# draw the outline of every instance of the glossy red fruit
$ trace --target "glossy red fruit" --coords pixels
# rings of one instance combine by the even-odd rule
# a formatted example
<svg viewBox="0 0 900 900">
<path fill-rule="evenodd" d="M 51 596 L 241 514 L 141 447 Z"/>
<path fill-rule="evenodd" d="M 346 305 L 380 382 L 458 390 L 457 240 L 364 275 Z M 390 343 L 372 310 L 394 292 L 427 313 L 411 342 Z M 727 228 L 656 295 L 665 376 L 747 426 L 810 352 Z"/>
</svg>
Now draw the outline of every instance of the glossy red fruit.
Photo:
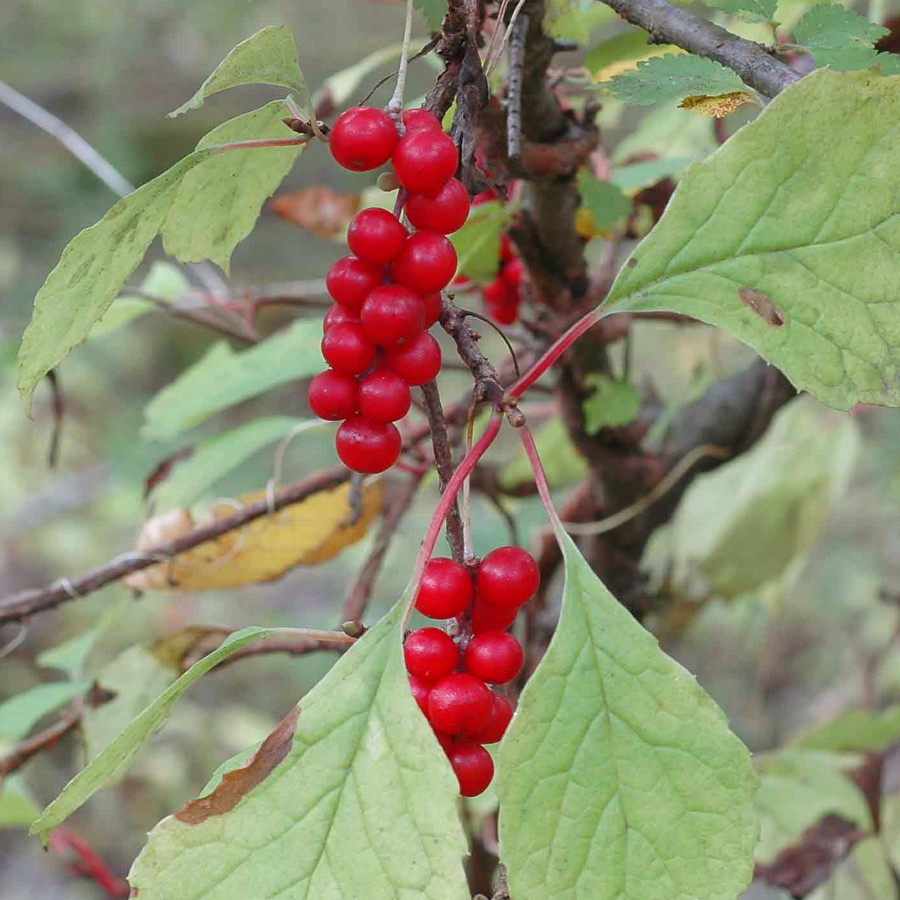
<svg viewBox="0 0 900 900">
<path fill-rule="evenodd" d="M 370 170 L 382 165 L 391 157 L 398 140 L 397 128 L 384 111 L 371 107 L 354 107 L 347 110 L 336 119 L 329 134 L 329 146 L 333 157 L 342 167 L 355 171 L 363 171 Z"/>
<path fill-rule="evenodd" d="M 490 318 L 500 325 L 510 325 L 516 322 L 518 315 L 518 304 L 502 303 L 496 303 L 487 301 L 485 305 L 486 310 Z"/>
<path fill-rule="evenodd" d="M 473 797 L 479 795 L 489 786 L 494 774 L 494 765 L 491 755 L 484 747 L 477 743 L 469 741 L 458 741 L 453 745 L 448 753 L 448 758 L 459 783 L 459 789 L 462 796 Z"/>
<path fill-rule="evenodd" d="M 457 256 L 455 249 L 447 237 L 434 231 L 420 231 L 409 236 L 391 266 L 391 275 L 395 281 L 422 295 L 440 291 L 450 282 L 456 272 Z"/>
<path fill-rule="evenodd" d="M 424 305 L 417 293 L 401 285 L 395 284 L 386 284 L 377 288 L 369 294 L 363 305 L 360 317 L 362 326 L 373 341 L 381 346 L 391 346 L 408 340 L 423 331 L 425 319 Z"/>
<path fill-rule="evenodd" d="M 410 675 L 408 679 L 412 695 L 422 712 L 427 716 L 427 703 L 432 684 L 416 676 Z"/>
<path fill-rule="evenodd" d="M 334 325 L 345 322 L 350 322 L 359 323 L 358 316 L 339 304 L 335 303 L 330 307 L 323 320 L 323 333 Z"/>
<path fill-rule="evenodd" d="M 316 375 L 309 384 L 307 395 L 310 408 L 320 418 L 331 421 L 343 420 L 355 414 L 358 406 L 358 384 L 355 377 L 329 369 Z"/>
<path fill-rule="evenodd" d="M 491 692 L 482 681 L 468 673 L 455 672 L 446 676 L 434 684 L 428 698 L 428 718 L 435 729 L 454 736 L 466 736 L 476 733 L 485 727 L 489 720 L 493 702 Z"/>
<path fill-rule="evenodd" d="M 517 288 L 521 285 L 524 275 L 524 264 L 521 258 L 517 257 L 508 262 L 502 267 L 501 276 L 504 282 L 511 287 Z"/>
<path fill-rule="evenodd" d="M 367 370 L 373 363 L 376 351 L 376 346 L 361 325 L 355 322 L 343 322 L 329 328 L 322 339 L 321 349 L 326 362 L 337 372 L 347 375 L 357 375 Z"/>
<path fill-rule="evenodd" d="M 483 744 L 495 743 L 501 740 L 504 735 L 513 716 L 513 708 L 509 700 L 504 695 L 492 692 L 492 709 L 487 723 L 482 730 L 472 736 L 473 740 Z"/>
<path fill-rule="evenodd" d="M 425 312 L 425 329 L 428 329 L 438 322 L 442 309 L 442 297 L 439 291 L 434 293 L 425 295 L 422 299 Z"/>
<path fill-rule="evenodd" d="M 403 124 L 407 132 L 423 130 L 442 131 L 442 127 L 440 121 L 431 113 L 424 109 L 411 109 L 403 112 L 401 116 Z"/>
<path fill-rule="evenodd" d="M 485 602 L 479 598 L 476 598 L 472 611 L 471 621 L 473 634 L 479 634 L 490 631 L 501 631 L 512 625 L 518 614 L 518 607 L 498 607 Z"/>
<path fill-rule="evenodd" d="M 439 344 L 433 336 L 423 331 L 404 344 L 388 348 L 385 354 L 385 363 L 403 377 L 409 385 L 421 385 L 435 378 L 440 371 L 441 365 L 441 352 Z"/>
<path fill-rule="evenodd" d="M 411 396 L 409 386 L 399 373 L 387 368 L 377 368 L 358 383 L 358 406 L 361 414 L 372 421 L 381 422 L 392 422 L 401 419 L 408 413 L 411 403 Z"/>
<path fill-rule="evenodd" d="M 465 656 L 465 670 L 488 683 L 500 684 L 510 681 L 518 675 L 524 663 L 524 654 L 521 644 L 513 635 L 505 631 L 488 631 L 473 637 L 467 646 Z"/>
<path fill-rule="evenodd" d="M 479 597 L 483 600 L 496 606 L 505 608 L 521 606 L 536 592 L 540 584 L 540 573 L 537 563 L 527 551 L 515 546 L 503 546 L 493 550 L 483 558 L 478 568 L 476 584 Z"/>
<path fill-rule="evenodd" d="M 420 194 L 411 194 L 406 201 L 405 210 L 410 223 L 418 229 L 436 231 L 443 234 L 449 234 L 461 228 L 467 219 L 470 206 L 469 195 L 462 183 L 455 178 L 451 178 L 433 198 Z"/>
<path fill-rule="evenodd" d="M 379 266 L 391 262 L 401 250 L 408 235 L 408 231 L 394 214 L 382 208 L 374 207 L 361 210 L 353 217 L 348 228 L 347 241 L 350 250 L 360 259 L 373 266 Z"/>
<path fill-rule="evenodd" d="M 457 147 L 445 133 L 430 129 L 419 129 L 404 135 L 397 143 L 392 156 L 393 169 L 400 183 L 411 192 L 432 196 L 436 195 L 446 183 L 456 172 L 459 161 Z"/>
<path fill-rule="evenodd" d="M 433 728 L 432 729 L 433 733 L 444 752 L 449 756 L 451 750 L 457 742 L 453 736 L 445 734 Z"/>
<path fill-rule="evenodd" d="M 355 415 L 344 422 L 338 429 L 335 442 L 338 455 L 342 462 L 353 471 L 361 473 L 376 473 L 384 471 L 392 466 L 399 457 L 402 447 L 402 440 L 399 432 L 393 424 L 374 422 L 360 415 Z"/>
<path fill-rule="evenodd" d="M 428 627 L 411 632 L 404 642 L 404 657 L 407 671 L 411 674 L 430 682 L 438 681 L 454 671 L 459 661 L 458 647 L 450 636 L 440 628 Z"/>
<path fill-rule="evenodd" d="M 382 283 L 382 275 L 380 270 L 371 266 L 354 256 L 348 255 L 336 261 L 329 269 L 326 276 L 326 286 L 329 294 L 337 302 L 351 312 L 358 314 L 366 297 Z"/>
<path fill-rule="evenodd" d="M 429 559 L 425 567 L 414 605 L 422 614 L 432 618 L 451 618 L 459 615 L 470 605 L 473 595 L 472 578 L 466 568 L 452 559 L 440 557 Z"/>
</svg>

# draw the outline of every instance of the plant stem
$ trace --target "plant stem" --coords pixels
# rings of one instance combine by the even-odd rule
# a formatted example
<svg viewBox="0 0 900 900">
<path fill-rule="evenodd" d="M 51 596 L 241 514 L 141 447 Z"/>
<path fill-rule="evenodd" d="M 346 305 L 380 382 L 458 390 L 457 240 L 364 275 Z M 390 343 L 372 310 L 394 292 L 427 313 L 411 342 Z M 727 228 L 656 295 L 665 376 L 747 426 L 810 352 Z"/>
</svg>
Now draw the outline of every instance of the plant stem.
<svg viewBox="0 0 900 900">
<path fill-rule="evenodd" d="M 398 69 L 397 80 L 394 92 L 387 105 L 387 109 L 391 112 L 398 115 L 402 109 L 409 58 L 409 48 L 411 36 L 411 29 L 413 4 L 412 0 L 406 0 L 406 9 L 403 40 Z"/>
<path fill-rule="evenodd" d="M 538 493 L 547 513 L 551 525 L 558 536 L 565 534 L 564 528 L 553 503 L 550 487 L 533 437 L 528 427 L 523 425 L 517 431 L 532 469 Z"/>
<path fill-rule="evenodd" d="M 303 135 L 292 138 L 270 138 L 252 139 L 241 141 L 232 142 L 208 146 L 210 147 L 204 148 L 214 152 L 270 147 L 278 147 L 302 145 L 310 141 L 310 137 L 306 135 Z"/>
</svg>

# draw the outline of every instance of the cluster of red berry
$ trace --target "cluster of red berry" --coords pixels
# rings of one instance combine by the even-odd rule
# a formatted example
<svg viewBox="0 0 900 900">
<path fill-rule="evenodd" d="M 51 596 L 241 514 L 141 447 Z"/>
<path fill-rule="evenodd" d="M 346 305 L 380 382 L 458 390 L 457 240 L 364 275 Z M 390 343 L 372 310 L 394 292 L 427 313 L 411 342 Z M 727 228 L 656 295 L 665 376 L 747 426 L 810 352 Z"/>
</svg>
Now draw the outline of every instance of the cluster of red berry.
<svg viewBox="0 0 900 900">
<path fill-rule="evenodd" d="M 443 619 L 456 618 L 463 624 L 464 637 L 456 640 L 440 628 L 428 627 L 411 632 L 404 641 L 404 655 L 413 696 L 431 725 L 457 776 L 462 796 L 475 796 L 485 790 L 493 777 L 493 759 L 483 745 L 500 741 L 514 712 L 508 699 L 486 685 L 507 683 L 519 674 L 525 658 L 519 641 L 505 630 L 512 624 L 520 607 L 538 590 L 540 579 L 537 563 L 529 553 L 515 546 L 504 546 L 489 552 L 478 566 L 474 581 L 467 568 L 449 558 L 432 558 L 426 566 L 414 606 L 427 617 Z"/>
<path fill-rule="evenodd" d="M 457 253 L 446 235 L 460 229 L 469 214 L 470 198 L 462 183 L 453 177 L 459 164 L 455 143 L 442 131 L 439 121 L 425 109 L 403 112 L 403 137 L 387 113 L 372 107 L 353 107 L 339 116 L 330 132 L 329 144 L 333 157 L 341 166 L 356 171 L 372 170 L 390 160 L 397 180 L 404 191 L 406 217 L 416 230 L 410 233 L 395 214 L 379 207 L 360 210 L 350 223 L 347 238 L 351 254 L 334 263 L 325 277 L 328 291 L 335 303 L 325 318 L 322 353 L 330 368 L 313 378 L 307 395 L 313 413 L 328 421 L 343 421 L 336 435 L 336 449 L 341 460 L 353 471 L 368 473 L 382 472 L 396 462 L 401 450 L 401 436 L 394 422 L 404 417 L 410 408 L 410 386 L 423 384 L 437 376 L 442 361 L 439 346 L 427 330 L 437 322 L 441 308 L 441 290 L 453 279 L 457 266 Z"/>
<path fill-rule="evenodd" d="M 503 234 L 501 238 L 500 265 L 494 279 L 482 289 L 486 312 L 499 324 L 512 324 L 517 320 L 521 301 L 521 289 L 524 272 L 524 265 L 521 259 L 516 253 L 507 235 Z"/>
</svg>

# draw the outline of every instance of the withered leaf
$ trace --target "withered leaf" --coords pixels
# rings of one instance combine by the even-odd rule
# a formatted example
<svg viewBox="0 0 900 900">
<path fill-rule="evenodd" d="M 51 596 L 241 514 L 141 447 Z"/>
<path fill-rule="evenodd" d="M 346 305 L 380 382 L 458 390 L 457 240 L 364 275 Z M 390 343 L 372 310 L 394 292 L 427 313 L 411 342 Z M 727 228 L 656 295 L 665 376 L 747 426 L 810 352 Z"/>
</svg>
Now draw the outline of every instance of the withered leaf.
<svg viewBox="0 0 900 900">
<path fill-rule="evenodd" d="M 336 191 L 327 185 L 316 185 L 296 191 L 278 194 L 270 202 L 270 207 L 275 214 L 307 230 L 320 237 L 331 239 L 343 234 L 353 216 L 360 209 L 361 199 L 358 193 Z"/>
</svg>

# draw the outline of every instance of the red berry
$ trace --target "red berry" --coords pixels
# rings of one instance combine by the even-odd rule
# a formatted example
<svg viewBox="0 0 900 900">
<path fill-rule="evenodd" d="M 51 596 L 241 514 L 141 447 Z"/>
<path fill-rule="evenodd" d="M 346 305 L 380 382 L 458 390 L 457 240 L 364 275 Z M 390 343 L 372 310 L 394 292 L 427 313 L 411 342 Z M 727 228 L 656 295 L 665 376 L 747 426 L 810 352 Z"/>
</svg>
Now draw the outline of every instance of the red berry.
<svg viewBox="0 0 900 900">
<path fill-rule="evenodd" d="M 326 276 L 326 287 L 331 297 L 354 314 L 359 312 L 367 295 L 382 283 L 381 272 L 351 254 L 338 260 L 330 267 Z"/>
<path fill-rule="evenodd" d="M 494 765 L 491 755 L 484 747 L 477 743 L 466 741 L 455 742 L 448 753 L 448 757 L 459 784 L 459 789 L 462 796 L 473 797 L 479 795 L 489 786 L 494 774 Z"/>
<path fill-rule="evenodd" d="M 524 274 L 524 264 L 521 258 L 517 257 L 508 262 L 502 267 L 501 276 L 504 282 L 511 287 L 517 288 L 521 285 Z"/>
<path fill-rule="evenodd" d="M 434 728 L 447 734 L 458 736 L 464 736 L 476 733 L 485 727 L 489 720 L 493 702 L 491 692 L 482 681 L 468 673 L 455 672 L 444 677 L 433 686 L 428 698 L 428 718 Z"/>
<path fill-rule="evenodd" d="M 497 190 L 490 188 L 477 194 L 472 199 L 472 205 L 480 205 L 498 198 Z"/>
<path fill-rule="evenodd" d="M 509 700 L 504 695 L 492 692 L 492 709 L 487 723 L 484 728 L 471 737 L 480 744 L 496 743 L 502 739 L 513 716 L 513 709 Z"/>
<path fill-rule="evenodd" d="M 485 601 L 499 607 L 518 607 L 527 601 L 537 590 L 540 584 L 540 575 L 537 563 L 527 551 L 515 546 L 504 546 L 495 549 L 486 555 L 480 563 L 477 574 L 477 588 L 479 597 Z"/>
<path fill-rule="evenodd" d="M 353 376 L 340 373 L 330 369 L 316 375 L 309 384 L 307 395 L 310 408 L 320 418 L 331 421 L 343 420 L 355 414 L 358 406 L 358 388 L 357 381 Z"/>
<path fill-rule="evenodd" d="M 518 607 L 501 608 L 485 602 L 477 597 L 472 610 L 471 622 L 473 633 L 477 635 L 486 632 L 503 630 L 512 625 L 518 614 Z"/>
<path fill-rule="evenodd" d="M 376 288 L 366 299 L 361 310 L 361 323 L 367 334 L 380 346 L 389 346 L 406 341 L 424 330 L 425 312 L 422 301 L 416 293 L 401 285 L 395 284 L 387 284 Z"/>
<path fill-rule="evenodd" d="M 497 323 L 501 325 L 511 325 L 518 319 L 518 304 L 502 303 L 495 303 L 487 300 L 486 305 L 486 310 L 489 316 Z"/>
<path fill-rule="evenodd" d="M 460 181 L 452 177 L 433 198 L 420 194 L 411 194 L 406 201 L 405 210 L 411 224 L 418 229 L 438 231 L 443 234 L 448 234 L 460 229 L 467 219 L 470 206 L 468 193 Z"/>
<path fill-rule="evenodd" d="M 403 112 L 401 116 L 403 124 L 407 132 L 423 130 L 442 131 L 442 127 L 440 122 L 430 111 L 423 109 L 411 109 Z"/>
<path fill-rule="evenodd" d="M 471 603 L 473 592 L 472 578 L 465 567 L 449 558 L 437 557 L 429 560 L 425 567 L 415 603 L 416 608 L 424 615 L 433 618 L 450 618 L 460 615 Z"/>
<path fill-rule="evenodd" d="M 436 729 L 432 728 L 433 733 L 444 752 L 449 756 L 451 749 L 456 745 L 456 740 L 453 736 L 445 734 Z"/>
<path fill-rule="evenodd" d="M 384 471 L 392 466 L 400 455 L 402 444 L 400 433 L 393 424 L 374 422 L 360 415 L 355 415 L 345 421 L 339 428 L 336 435 L 336 450 L 341 461 L 351 470 L 361 473 L 376 473 Z"/>
<path fill-rule="evenodd" d="M 358 395 L 359 410 L 363 416 L 377 422 L 392 422 L 403 418 L 409 410 L 411 403 L 410 388 L 400 374 L 391 369 L 378 367 L 359 382 Z"/>
<path fill-rule="evenodd" d="M 351 220 L 347 234 L 347 242 L 351 251 L 360 259 L 373 266 L 383 265 L 394 259 L 401 250 L 408 235 L 407 230 L 393 213 L 381 208 L 375 207 L 361 210 Z"/>
<path fill-rule="evenodd" d="M 425 329 L 428 329 L 438 322 L 442 309 L 442 297 L 439 291 L 422 297 L 425 311 Z"/>
<path fill-rule="evenodd" d="M 334 123 L 329 134 L 329 146 L 333 157 L 342 167 L 355 171 L 363 171 L 373 169 L 383 164 L 390 158 L 398 139 L 396 127 L 386 113 L 379 109 L 371 107 L 353 107 L 340 115 Z"/>
<path fill-rule="evenodd" d="M 457 646 L 451 637 L 439 628 L 427 627 L 411 632 L 404 642 L 404 655 L 407 671 L 411 674 L 430 682 L 438 681 L 454 671 L 460 658 Z"/>
<path fill-rule="evenodd" d="M 513 635 L 505 631 L 488 631 L 473 637 L 466 648 L 465 659 L 465 670 L 486 682 L 500 684 L 510 681 L 518 675 L 524 663 L 524 654 L 521 644 Z"/>
<path fill-rule="evenodd" d="M 432 196 L 436 195 L 457 170 L 459 160 L 457 148 L 452 140 L 444 132 L 429 129 L 413 131 L 403 136 L 397 143 L 392 156 L 393 169 L 400 183 L 411 192 Z"/>
<path fill-rule="evenodd" d="M 499 273 L 496 278 L 483 288 L 483 295 L 487 311 L 494 320 L 501 324 L 512 324 L 518 318 L 519 297 L 517 289 L 510 286 Z"/>
<path fill-rule="evenodd" d="M 375 359 L 376 346 L 360 324 L 353 322 L 343 322 L 329 328 L 322 339 L 321 348 L 324 358 L 333 369 L 342 374 L 356 375 L 368 369 Z"/>
<path fill-rule="evenodd" d="M 423 714 L 427 716 L 427 704 L 428 698 L 431 688 L 431 684 L 423 679 L 411 674 L 408 679 L 412 695 L 421 710 Z"/>
<path fill-rule="evenodd" d="M 433 336 L 423 331 L 404 344 L 388 348 L 385 354 L 385 361 L 388 366 L 399 373 L 409 385 L 421 385 L 435 378 L 441 369 L 441 352 L 439 344 Z"/>
<path fill-rule="evenodd" d="M 325 332 L 334 325 L 344 322 L 350 322 L 359 323 L 358 317 L 344 307 L 339 304 L 332 304 L 325 316 L 323 320 L 323 332 Z"/>
<path fill-rule="evenodd" d="M 454 247 L 447 237 L 434 231 L 420 231 L 409 236 L 400 253 L 391 265 L 391 275 L 395 281 L 423 295 L 439 291 L 449 283 L 455 274 L 457 265 L 457 255 Z"/>
</svg>

